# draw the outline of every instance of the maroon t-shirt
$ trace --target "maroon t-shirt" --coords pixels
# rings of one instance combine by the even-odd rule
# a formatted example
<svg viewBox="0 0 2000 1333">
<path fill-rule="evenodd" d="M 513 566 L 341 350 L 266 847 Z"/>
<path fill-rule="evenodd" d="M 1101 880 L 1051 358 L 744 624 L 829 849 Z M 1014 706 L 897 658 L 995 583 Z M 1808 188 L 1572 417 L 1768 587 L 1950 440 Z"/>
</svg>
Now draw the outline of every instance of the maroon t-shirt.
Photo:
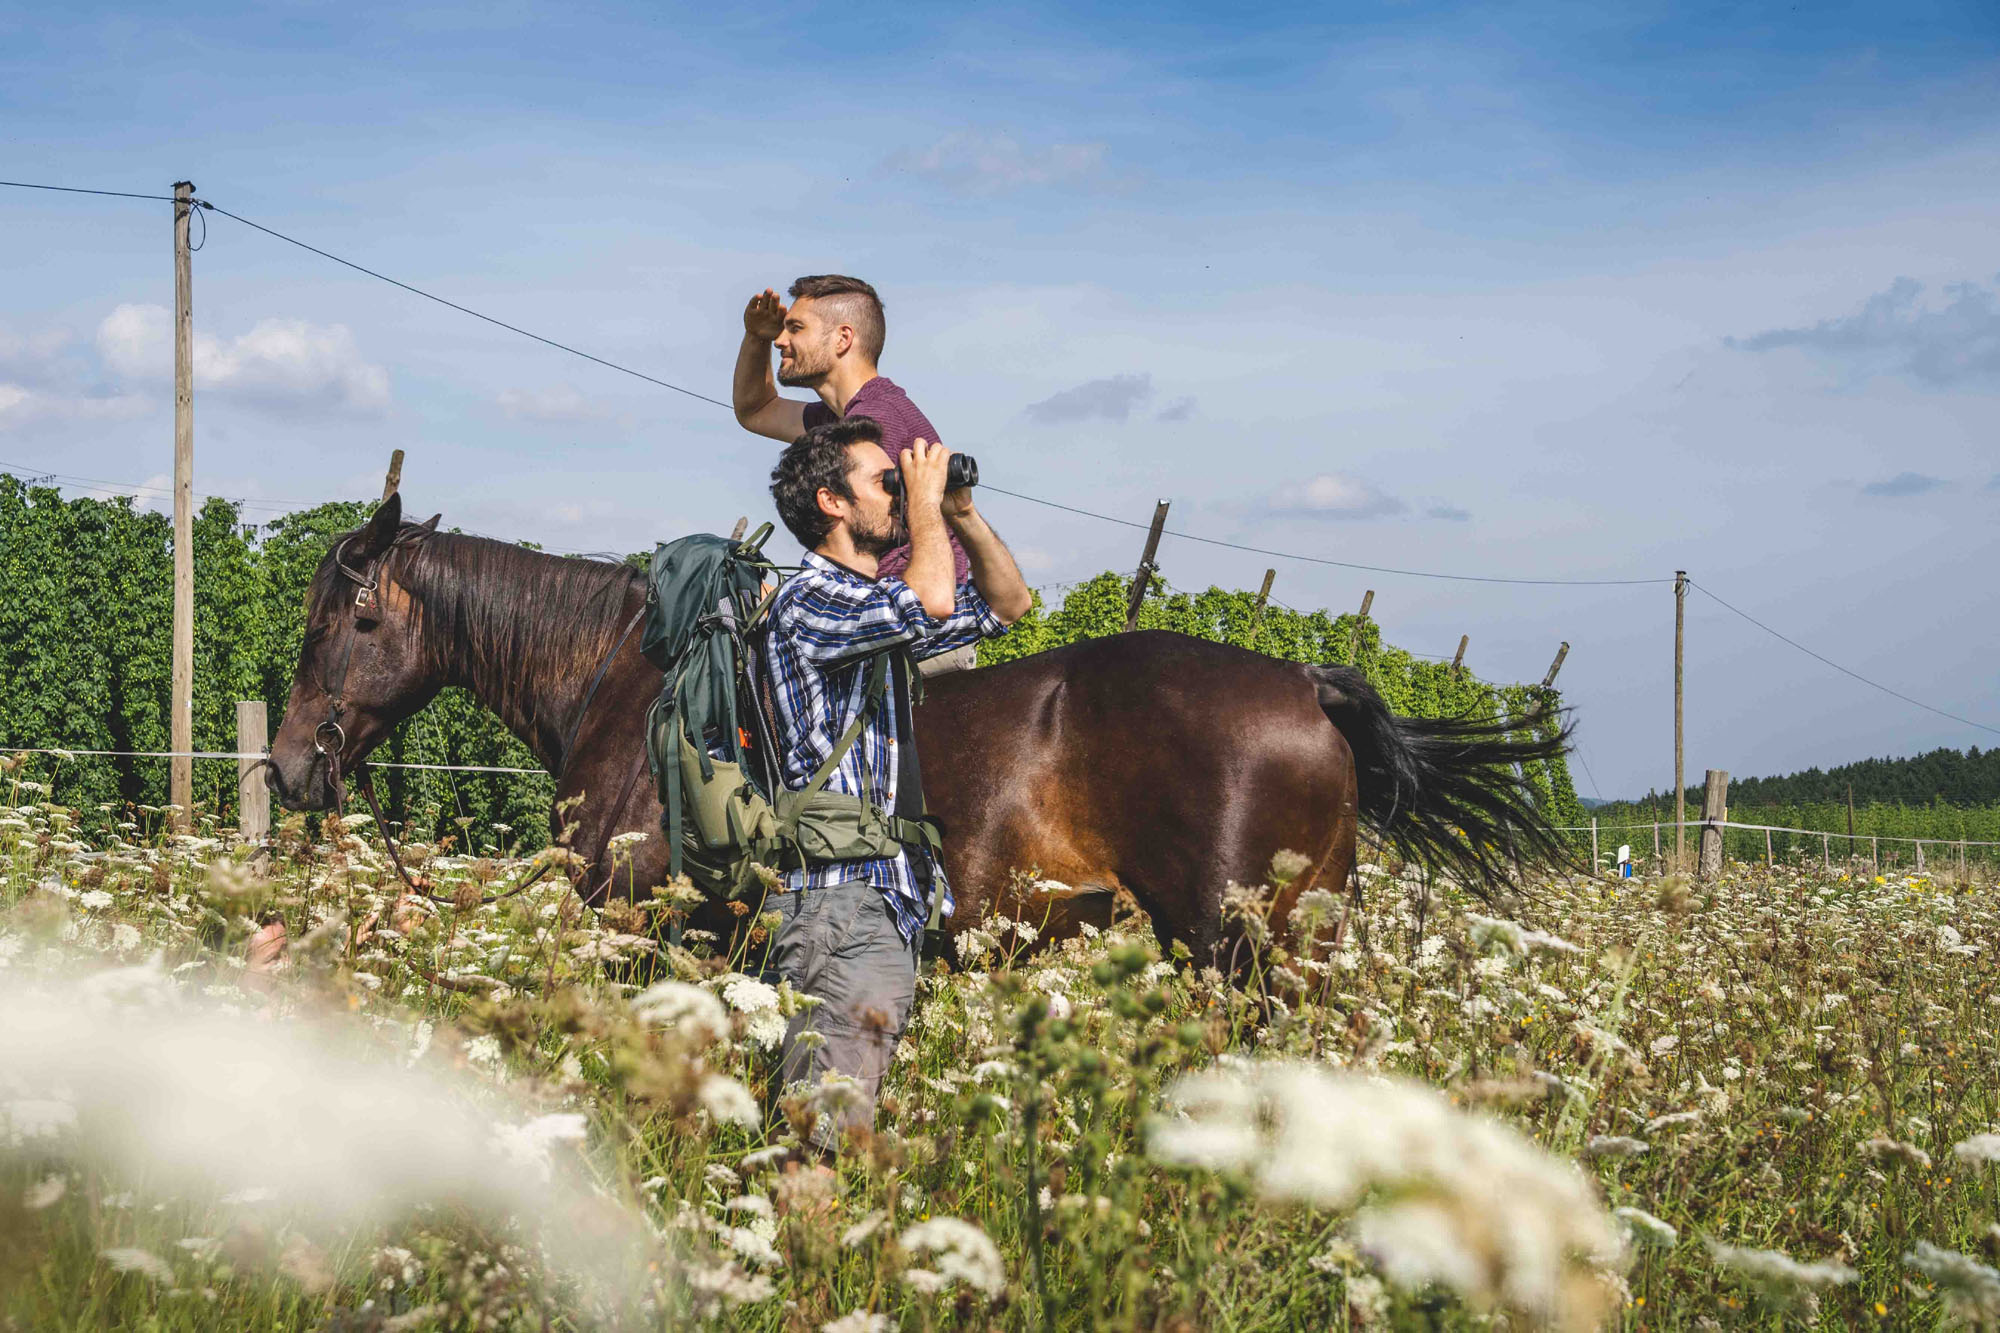
<svg viewBox="0 0 2000 1333">
<path fill-rule="evenodd" d="M 936 443 L 939 439 L 935 428 L 901 388 L 885 377 L 878 376 L 863 385 L 849 402 L 844 416 L 873 419 L 881 429 L 883 446 L 893 461 L 919 437 Z M 879 560 L 879 576 L 902 578 L 908 566 L 910 551 L 906 545 L 884 554 Z M 804 406 L 804 427 L 809 430 L 840 418 L 823 401 L 813 401 Z M 946 532 L 953 550 L 955 583 L 964 583 L 969 575 L 969 560 L 953 533 Z"/>
</svg>

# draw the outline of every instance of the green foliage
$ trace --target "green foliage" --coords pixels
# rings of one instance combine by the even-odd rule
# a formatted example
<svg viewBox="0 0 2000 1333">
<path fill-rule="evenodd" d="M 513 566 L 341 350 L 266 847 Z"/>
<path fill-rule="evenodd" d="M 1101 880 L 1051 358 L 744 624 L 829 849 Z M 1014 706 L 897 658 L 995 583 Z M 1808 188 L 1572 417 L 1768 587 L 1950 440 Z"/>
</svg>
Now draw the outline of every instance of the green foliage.
<svg viewBox="0 0 2000 1333">
<path fill-rule="evenodd" d="M 0 746 L 149 751 L 169 748 L 173 532 L 166 516 L 135 509 L 129 499 L 73 499 L 0 473 Z M 304 631 L 306 588 L 333 538 L 360 525 L 373 508 L 368 502 L 332 502 L 258 526 L 242 524 L 234 505 L 211 499 L 195 522 L 196 640 L 193 736 L 195 750 L 234 751 L 236 700 L 262 698 L 278 726 Z M 1139 625 L 1235 644 L 1287 660 L 1360 666 L 1396 712 L 1415 717 L 1492 716 L 1554 718 L 1559 699 L 1534 687 L 1492 685 L 1383 643 L 1375 622 L 1354 617 L 1268 606 L 1258 619 L 1253 594 L 1216 588 L 1190 595 L 1155 579 L 1142 608 Z M 377 775 L 390 815 L 423 836 L 502 823 L 521 849 L 544 844 L 553 783 L 546 775 L 478 774 L 384 768 Z M 449 690 L 400 727 L 376 755 L 377 762 L 534 767 L 530 752 L 465 692 Z M 138 805 L 163 805 L 168 797 L 168 763 L 153 758 L 39 756 L 29 769 L 101 827 Z M 1053 610 L 1040 601 L 1005 637 L 981 645 L 981 663 L 989 664 L 1122 630 L 1129 591 L 1126 579 L 1108 571 L 1072 589 Z M 198 809 L 227 824 L 235 819 L 235 764 L 197 760 L 194 791 Z M 1582 818 L 1565 767 L 1558 762 L 1529 772 L 1555 823 L 1574 824 Z"/>
<path fill-rule="evenodd" d="M 135 509 L 129 499 L 76 499 L 0 473 L 0 680 L 0 746 L 149 751 L 170 748 L 172 530 L 166 516 Z M 365 502 L 335 502 L 288 515 L 260 528 L 241 523 L 234 505 L 211 499 L 194 524 L 196 588 L 193 744 L 197 751 L 234 751 L 236 701 L 263 699 L 275 729 L 287 697 L 304 628 L 306 588 L 333 538 L 360 525 L 373 508 Z M 394 813 L 420 834 L 456 831 L 458 817 L 519 828 L 522 846 L 544 842 L 552 784 L 546 775 L 465 774 L 386 769 L 379 784 Z M 378 761 L 536 767 L 527 749 L 463 691 L 451 690 L 398 729 L 378 754 Z M 72 760 L 36 755 L 28 770 L 54 786 L 56 799 L 80 808 L 95 828 L 124 816 L 129 807 L 166 804 L 170 766 L 157 758 L 78 756 Z M 194 791 L 197 810 L 228 824 L 235 819 L 235 762 L 196 760 Z"/>
</svg>

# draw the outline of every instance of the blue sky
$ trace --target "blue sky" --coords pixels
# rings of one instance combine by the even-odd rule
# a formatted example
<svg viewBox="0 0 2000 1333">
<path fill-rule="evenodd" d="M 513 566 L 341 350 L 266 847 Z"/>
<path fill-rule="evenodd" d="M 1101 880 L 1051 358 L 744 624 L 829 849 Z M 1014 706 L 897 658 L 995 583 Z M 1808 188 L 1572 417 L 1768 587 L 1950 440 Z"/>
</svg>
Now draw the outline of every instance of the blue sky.
<svg viewBox="0 0 2000 1333">
<path fill-rule="evenodd" d="M 2000 15 L 1982 5 L 1389 5 L 1328 7 L 693 8 L 525 5 L 0 9 L 0 177 L 151 191 L 186 176 L 220 206 L 606 357 L 723 398 L 748 293 L 810 271 L 858 272 L 884 290 L 891 328 L 884 366 L 997 484 L 1142 521 L 1162 495 L 1185 530 L 1342 560 L 1473 574 L 1696 580 L 1833 659 L 1935 705 L 2000 728 L 1991 568 L 2000 489 L 1993 411 L 2000 384 Z M 370 492 L 392 447 L 407 448 L 406 500 L 463 527 L 574 550 L 623 550 L 765 510 L 769 448 L 716 409 L 514 338 L 215 217 L 196 266 L 198 487 L 269 506 Z M 169 226 L 157 205 L 0 191 L 0 463 L 159 486 L 170 467 Z M 1270 562 L 1287 605 L 1351 607 L 1367 587 L 1392 642 L 1449 655 L 1463 632 L 1482 675 L 1535 680 L 1567 639 L 1563 684 L 1580 714 L 1584 793 L 1633 794 L 1670 780 L 1672 595 L 1664 588 L 1512 588 L 1364 574 L 1167 540 L 1160 561 L 1176 586 L 1254 586 Z M 1996 739 L 1877 694 L 1783 646 L 1697 594 L 1689 604 L 1688 764 L 1747 774 Z M 994 496 L 986 507 L 1040 584 L 1134 563 L 1137 533 Z"/>
</svg>

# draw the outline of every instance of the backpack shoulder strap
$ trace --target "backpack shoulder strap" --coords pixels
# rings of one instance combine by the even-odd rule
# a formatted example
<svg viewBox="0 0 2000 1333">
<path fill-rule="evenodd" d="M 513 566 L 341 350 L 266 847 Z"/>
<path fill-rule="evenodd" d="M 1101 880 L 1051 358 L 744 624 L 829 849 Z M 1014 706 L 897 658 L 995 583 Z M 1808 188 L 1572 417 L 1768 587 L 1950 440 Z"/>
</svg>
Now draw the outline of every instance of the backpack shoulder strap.
<svg viewBox="0 0 2000 1333">
<path fill-rule="evenodd" d="M 865 724 L 869 706 L 884 697 L 887 680 L 887 653 L 878 653 L 871 659 L 862 704 L 855 717 L 827 757 L 819 766 L 799 793 L 800 798 L 808 797 L 822 790 L 840 763 L 856 743 Z"/>
</svg>

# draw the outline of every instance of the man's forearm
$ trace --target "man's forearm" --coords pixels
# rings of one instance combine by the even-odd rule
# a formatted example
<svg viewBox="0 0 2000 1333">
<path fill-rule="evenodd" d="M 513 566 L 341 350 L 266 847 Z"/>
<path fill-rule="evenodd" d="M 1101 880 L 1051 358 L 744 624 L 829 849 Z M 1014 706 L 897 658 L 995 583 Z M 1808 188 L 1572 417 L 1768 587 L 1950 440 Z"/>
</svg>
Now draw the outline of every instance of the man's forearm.
<svg viewBox="0 0 2000 1333">
<path fill-rule="evenodd" d="M 1032 606 L 1032 596 L 1009 549 L 979 513 L 975 510 L 952 518 L 951 527 L 966 552 L 973 584 L 997 617 L 1009 625 L 1021 618 Z"/>
<path fill-rule="evenodd" d="M 733 408 L 739 423 L 747 425 L 750 418 L 779 396 L 771 364 L 771 342 L 747 331 L 741 345 L 733 377 L 732 392 Z"/>
<path fill-rule="evenodd" d="M 942 619 L 950 615 L 956 604 L 954 561 L 944 518 L 938 509 L 913 506 L 908 518 L 910 558 L 902 579 L 921 600 L 927 613 L 934 619 Z"/>
</svg>

